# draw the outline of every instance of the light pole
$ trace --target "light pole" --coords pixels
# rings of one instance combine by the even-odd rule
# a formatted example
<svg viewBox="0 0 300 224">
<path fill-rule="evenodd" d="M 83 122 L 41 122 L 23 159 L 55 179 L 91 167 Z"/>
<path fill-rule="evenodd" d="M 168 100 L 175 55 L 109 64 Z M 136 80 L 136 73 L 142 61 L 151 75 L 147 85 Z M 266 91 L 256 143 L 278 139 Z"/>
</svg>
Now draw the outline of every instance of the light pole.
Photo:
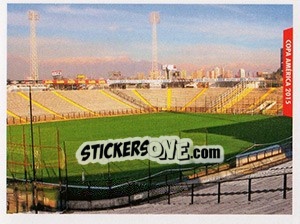
<svg viewBox="0 0 300 224">
<path fill-rule="evenodd" d="M 154 79 L 157 79 L 158 75 L 158 56 L 157 35 L 157 24 L 161 23 L 160 22 L 160 17 L 159 12 L 151 12 L 150 15 L 150 22 L 152 26 L 152 75 L 154 75 Z"/>
<path fill-rule="evenodd" d="M 31 142 L 32 160 L 33 177 L 32 184 L 32 189 L 33 205 L 36 214 L 38 213 L 36 203 L 35 196 L 36 198 L 35 191 L 35 185 L 36 177 L 35 162 L 34 145 L 33 127 L 33 123 L 32 108 L 32 101 L 31 90 L 31 86 L 29 86 L 29 94 L 30 112 L 30 124 L 31 138 Z"/>
<path fill-rule="evenodd" d="M 34 84 L 37 84 L 39 78 L 38 69 L 38 57 L 37 52 L 36 33 L 36 21 L 40 20 L 39 19 L 39 15 L 38 12 L 31 10 L 28 13 L 28 18 L 30 22 L 30 75 L 34 82 Z"/>
</svg>

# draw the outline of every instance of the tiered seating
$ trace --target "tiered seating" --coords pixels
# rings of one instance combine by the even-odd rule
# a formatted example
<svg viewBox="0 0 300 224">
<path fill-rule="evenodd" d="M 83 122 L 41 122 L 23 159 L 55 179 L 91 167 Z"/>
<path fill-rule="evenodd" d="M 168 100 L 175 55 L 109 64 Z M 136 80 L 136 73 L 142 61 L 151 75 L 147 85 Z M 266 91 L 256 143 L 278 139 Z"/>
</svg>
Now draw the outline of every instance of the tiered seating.
<svg viewBox="0 0 300 224">
<path fill-rule="evenodd" d="M 101 91 L 93 90 L 84 90 L 78 91 L 74 90 L 76 91 L 64 91 L 58 92 L 61 94 L 76 103 L 92 111 L 113 110 L 123 109 L 127 109 L 131 108 L 131 107 L 121 103 L 108 97 L 100 92 Z"/>
<path fill-rule="evenodd" d="M 45 92 L 33 92 L 32 96 L 34 100 L 35 100 L 46 107 L 58 113 L 62 114 L 76 112 L 84 112 L 81 109 L 71 104 L 57 96 L 51 92 L 47 92 L 49 91 Z"/>
<path fill-rule="evenodd" d="M 173 107 L 183 107 L 189 102 L 193 99 L 193 97 L 197 95 L 203 89 L 185 88 L 175 88 L 173 89 L 172 90 L 172 103 Z"/>
<path fill-rule="evenodd" d="M 275 100 L 279 102 L 282 102 L 283 96 L 283 89 L 281 86 L 280 88 L 276 88 L 275 91 L 272 92 L 269 96 L 269 98 Z"/>
<path fill-rule="evenodd" d="M 263 88 L 265 89 L 255 88 L 257 89 L 254 89 L 244 98 L 234 105 L 233 105 L 232 109 L 236 110 L 237 111 L 245 112 L 249 111 L 250 107 L 254 107 L 251 105 L 255 105 L 259 104 L 260 100 L 260 99 L 263 95 L 267 93 L 268 89 Z"/>
<path fill-rule="evenodd" d="M 222 113 L 227 112 L 227 107 L 231 105 L 231 102 L 235 101 L 238 96 L 242 94 L 245 94 L 245 91 L 248 90 L 247 85 L 248 84 L 244 82 L 240 82 L 233 87 L 228 89 L 228 90 L 221 95 L 218 96 L 214 102 L 212 102 L 211 107 L 209 111 L 212 112 Z"/>
<path fill-rule="evenodd" d="M 229 88 L 208 88 L 207 90 L 201 97 L 196 100 L 195 105 L 198 107 L 204 107 L 209 108 L 211 106 L 212 102 L 214 102 L 218 96 L 224 93 Z"/>
<path fill-rule="evenodd" d="M 204 89 L 184 88 L 173 88 L 172 90 L 171 105 L 173 108 L 176 107 L 183 107 L 187 105 L 195 96 L 203 90 Z M 141 95 L 149 101 L 152 105 L 164 108 L 165 107 L 167 106 L 167 89 L 140 89 L 142 90 L 137 90 Z M 191 104 L 190 107 L 203 107 L 207 106 L 208 107 L 212 101 L 216 99 L 220 94 L 224 93 L 227 89 L 228 88 L 209 88 Z"/>
<path fill-rule="evenodd" d="M 227 106 L 226 110 L 227 112 L 238 113 L 245 113 L 249 112 L 254 105 L 259 104 L 261 96 L 265 94 L 267 90 L 259 89 L 248 88 L 244 90 L 245 94 L 240 96 L 236 96 L 236 98 L 231 102 L 233 102 L 231 105 Z"/>
<path fill-rule="evenodd" d="M 265 111 L 266 114 L 282 114 L 283 100 L 283 89 L 281 86 L 280 88 L 276 88 L 275 91 L 274 91 L 269 95 L 268 99 L 271 101 L 276 101 L 276 103 L 273 107 L 268 110 Z"/>
<path fill-rule="evenodd" d="M 159 107 L 166 108 L 167 104 L 167 89 L 141 89 L 136 91 L 138 92 L 153 105 Z"/>
<path fill-rule="evenodd" d="M 171 89 L 153 89 L 117 90 L 125 94 L 131 99 L 141 104 L 132 103 L 108 90 L 96 90 L 56 91 L 50 92 L 46 91 L 40 92 L 32 92 L 32 96 L 33 102 L 32 106 L 33 110 L 33 116 L 50 116 L 51 120 L 58 118 L 64 118 L 69 115 L 71 119 L 77 117 L 69 114 L 71 113 L 81 114 L 79 117 L 85 117 L 86 112 L 93 116 L 102 111 L 109 112 L 118 110 L 139 109 L 146 107 L 151 108 L 156 112 L 156 107 L 165 110 L 178 111 L 213 112 L 211 109 L 216 107 L 216 99 L 225 92 L 230 88 L 173 88 Z M 282 114 L 282 97 L 283 99 L 282 88 L 261 88 L 253 89 L 243 97 L 230 105 L 226 104 L 227 106 L 222 113 L 253 113 Z M 8 118 L 13 117 L 18 119 L 18 116 L 25 117 L 29 117 L 29 107 L 28 92 L 11 92 L 7 94 L 7 102 Z M 262 108 L 263 103 L 266 103 L 266 106 Z M 220 113 L 217 109 L 215 112 Z"/>
<path fill-rule="evenodd" d="M 141 99 L 138 99 L 137 96 L 132 96 L 130 93 L 130 91 L 127 91 L 123 89 L 109 89 L 109 91 L 105 91 L 105 93 L 111 95 L 109 96 L 115 98 L 115 100 L 121 101 L 127 104 L 128 104 L 128 106 L 135 108 L 143 108 L 148 106 L 142 102 Z"/>
<path fill-rule="evenodd" d="M 143 101 L 138 97 L 137 98 L 136 94 L 134 94 L 133 90 L 125 89 L 118 89 L 119 92 L 120 90 L 120 92 L 125 94 L 130 97 L 131 97 L 137 101 L 139 102 Z"/>
<path fill-rule="evenodd" d="M 29 117 L 29 109 L 30 111 L 29 105 L 29 101 L 25 99 L 17 93 L 15 92 L 10 92 L 12 93 L 7 93 L 7 109 L 15 114 L 19 116 L 25 116 Z M 44 115 L 51 115 L 50 113 L 33 104 L 32 105 L 32 112 L 33 116 Z"/>
</svg>

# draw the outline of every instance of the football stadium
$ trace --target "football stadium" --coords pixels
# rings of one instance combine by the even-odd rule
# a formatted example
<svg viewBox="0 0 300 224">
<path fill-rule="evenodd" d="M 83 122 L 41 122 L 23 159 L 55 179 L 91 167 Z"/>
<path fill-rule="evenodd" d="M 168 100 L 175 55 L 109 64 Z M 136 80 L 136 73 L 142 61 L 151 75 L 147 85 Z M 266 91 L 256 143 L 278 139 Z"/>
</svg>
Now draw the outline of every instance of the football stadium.
<svg viewBox="0 0 300 224">
<path fill-rule="evenodd" d="M 192 187 L 196 189 L 210 182 L 236 178 L 289 161 L 291 157 L 292 131 L 292 118 L 282 116 L 282 87 L 256 88 L 253 81 L 242 81 L 232 87 L 166 88 L 127 88 L 111 88 L 79 90 L 67 90 L 31 91 L 31 86 L 27 90 L 7 92 L 7 167 L 9 212 L 29 211 L 31 209 L 56 211 L 68 209 L 81 210 L 94 210 L 113 207 L 120 207 L 152 200 L 161 200 L 168 194 L 188 194 Z M 79 164 L 76 158 L 76 151 L 83 142 L 146 136 L 156 137 L 165 136 L 177 136 L 191 139 L 195 145 L 221 145 L 224 149 L 224 162 L 216 164 L 161 164 L 148 159 L 140 160 L 129 160 L 118 162 Z M 291 176 L 289 172 L 285 172 L 290 184 Z M 194 186 L 191 181 L 202 180 Z M 15 194 L 19 194 L 19 201 L 15 201 Z M 278 188 L 277 194 L 281 192 L 284 188 Z M 291 190 L 291 185 L 284 190 Z M 31 111 L 32 123 L 29 117 Z M 277 187 L 282 187 L 279 182 Z"/>
<path fill-rule="evenodd" d="M 8 65 L 6 122 L 7 136 L 6 190 L 7 213 L 98 213 L 161 214 L 292 214 L 293 177 L 292 170 L 292 147 L 293 143 L 292 112 L 292 36 L 292 17 L 270 32 L 262 25 L 253 35 L 256 24 L 240 23 L 241 18 L 235 17 L 223 24 L 218 22 L 241 10 L 257 13 L 257 23 L 273 15 L 277 25 L 277 16 L 292 11 L 292 6 L 251 6 L 246 10 L 241 6 L 183 5 L 118 5 L 71 5 L 52 5 L 32 4 L 33 9 L 39 9 L 44 16 L 39 45 L 36 30 L 39 19 L 39 12 L 29 9 L 28 13 L 30 37 L 25 33 L 24 10 L 32 6 L 8 4 Z M 158 62 L 157 26 L 160 22 L 160 13 L 154 9 L 161 9 L 166 21 L 161 30 L 165 45 L 160 51 L 165 58 L 165 64 Z M 227 15 L 215 21 L 219 28 L 210 30 L 211 15 Z M 148 58 L 146 51 L 152 51 L 152 62 Z M 114 25 L 111 21 L 116 20 L 125 27 Z M 227 32 L 227 30 L 248 31 L 244 34 L 237 32 Z M 146 12 L 149 20 L 147 28 L 144 19 Z M 144 23 L 139 26 L 135 25 L 139 18 Z M 205 29 L 198 31 L 206 19 Z M 105 23 L 97 27 L 96 20 Z M 39 46 L 41 60 L 37 59 Z M 128 56 L 133 49 L 135 57 Z M 181 64 L 178 69 L 174 60 Z M 269 39 L 269 32 L 275 35 Z M 87 18 L 84 13 L 92 13 Z M 266 46 L 272 46 L 270 52 Z M 274 39 L 278 42 L 269 44 Z M 30 49 L 25 47 L 30 42 Z M 66 29 L 70 24 L 71 30 Z"/>
</svg>

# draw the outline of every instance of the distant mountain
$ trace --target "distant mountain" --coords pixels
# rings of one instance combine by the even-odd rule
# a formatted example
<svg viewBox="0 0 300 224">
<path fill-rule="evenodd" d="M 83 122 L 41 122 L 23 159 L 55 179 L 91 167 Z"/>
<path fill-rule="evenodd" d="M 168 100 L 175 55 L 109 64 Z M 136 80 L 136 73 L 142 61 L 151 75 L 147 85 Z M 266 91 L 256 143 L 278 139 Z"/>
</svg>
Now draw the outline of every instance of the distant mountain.
<svg viewBox="0 0 300 224">
<path fill-rule="evenodd" d="M 112 71 L 120 71 L 123 76 L 132 76 L 138 73 L 143 73 L 147 75 L 151 69 L 151 62 L 147 61 L 135 61 L 127 57 L 105 58 L 87 58 L 79 57 L 75 58 L 59 58 L 53 59 L 43 60 L 39 62 L 39 79 L 52 79 L 51 72 L 54 70 L 62 70 L 62 76 L 70 78 L 75 78 L 77 74 L 84 74 L 90 78 L 108 78 L 108 74 Z M 18 56 L 8 55 L 7 74 L 7 78 L 12 80 L 17 79 L 24 79 L 29 76 L 29 59 Z"/>
</svg>

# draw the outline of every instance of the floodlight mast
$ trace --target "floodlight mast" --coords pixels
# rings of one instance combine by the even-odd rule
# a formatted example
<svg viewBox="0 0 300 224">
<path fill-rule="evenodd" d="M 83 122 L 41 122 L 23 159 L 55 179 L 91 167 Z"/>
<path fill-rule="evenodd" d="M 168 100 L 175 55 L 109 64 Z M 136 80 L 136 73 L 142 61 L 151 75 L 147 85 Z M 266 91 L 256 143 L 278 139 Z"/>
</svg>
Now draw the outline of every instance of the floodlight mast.
<svg viewBox="0 0 300 224">
<path fill-rule="evenodd" d="M 157 37 L 157 30 L 156 25 L 159 24 L 160 20 L 160 17 L 159 12 L 151 12 L 150 15 L 150 22 L 152 25 L 152 73 L 156 78 L 158 75 L 158 54 Z"/>
<path fill-rule="evenodd" d="M 30 77 L 36 84 L 39 78 L 38 71 L 38 58 L 37 53 L 36 34 L 36 20 L 37 22 L 39 20 L 39 16 L 37 12 L 32 10 L 31 9 L 28 13 L 28 18 L 30 22 Z"/>
</svg>

